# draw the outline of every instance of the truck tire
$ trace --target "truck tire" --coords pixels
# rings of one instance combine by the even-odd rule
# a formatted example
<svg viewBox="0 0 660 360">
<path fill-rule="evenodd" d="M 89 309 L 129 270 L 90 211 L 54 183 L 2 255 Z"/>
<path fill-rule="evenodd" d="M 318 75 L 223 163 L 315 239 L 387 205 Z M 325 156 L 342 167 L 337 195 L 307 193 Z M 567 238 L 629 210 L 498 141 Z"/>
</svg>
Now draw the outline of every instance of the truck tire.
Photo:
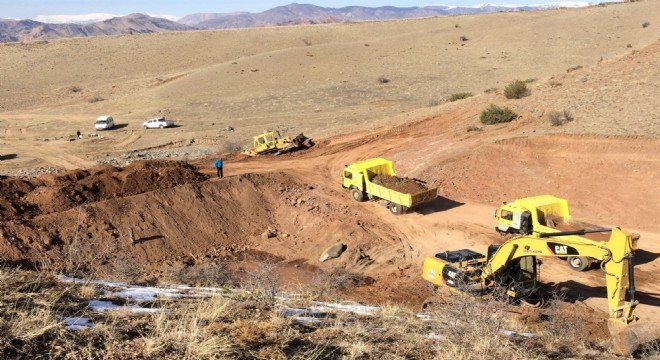
<svg viewBox="0 0 660 360">
<path fill-rule="evenodd" d="M 402 205 L 394 203 L 391 202 L 388 206 L 389 209 L 392 214 L 397 215 L 403 213 L 404 209 L 404 208 Z"/>
<path fill-rule="evenodd" d="M 567 262 L 570 268 L 576 271 L 584 271 L 590 264 L 590 262 L 587 257 L 575 256 L 568 256 L 567 258 Z"/>
<path fill-rule="evenodd" d="M 364 192 L 356 188 L 352 188 L 350 192 L 353 199 L 358 202 L 362 202 L 365 200 L 365 196 Z"/>
</svg>

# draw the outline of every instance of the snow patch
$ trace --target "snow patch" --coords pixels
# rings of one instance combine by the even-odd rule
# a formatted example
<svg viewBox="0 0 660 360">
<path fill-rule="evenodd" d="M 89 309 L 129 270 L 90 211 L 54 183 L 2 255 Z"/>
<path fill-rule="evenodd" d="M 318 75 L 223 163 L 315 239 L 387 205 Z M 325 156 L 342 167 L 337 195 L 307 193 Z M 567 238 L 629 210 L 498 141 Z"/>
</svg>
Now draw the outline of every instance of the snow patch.
<svg viewBox="0 0 660 360">
<path fill-rule="evenodd" d="M 32 20 L 52 24 L 76 24 L 83 25 L 96 23 L 118 17 L 124 16 L 124 15 L 105 13 L 88 13 L 90 14 L 66 15 L 40 15 L 33 18 Z M 151 17 L 164 19 L 173 21 L 177 21 L 180 17 L 164 14 L 155 14 L 148 13 L 145 14 Z"/>
<path fill-rule="evenodd" d="M 530 337 L 534 337 L 535 335 L 531 333 L 520 333 L 508 330 L 502 329 L 500 329 L 500 333 L 505 335 L 508 336 L 517 336 Z"/>
<path fill-rule="evenodd" d="M 91 319 L 82 317 L 62 317 L 58 316 L 58 318 L 66 323 L 65 329 L 73 331 L 78 331 L 93 327 L 93 323 L 91 323 Z"/>
<path fill-rule="evenodd" d="M 91 14 L 68 15 L 40 15 L 32 19 L 44 23 L 57 24 L 73 23 L 76 24 L 89 24 L 110 19 L 121 16 L 123 15 L 104 13 L 89 13 Z"/>
<path fill-rule="evenodd" d="M 92 310 L 96 312 L 113 311 L 120 311 L 122 310 L 137 313 L 157 313 L 165 311 L 159 308 L 146 308 L 140 307 L 133 305 L 121 306 L 114 304 L 110 301 L 102 300 L 88 300 L 88 305 Z"/>
</svg>

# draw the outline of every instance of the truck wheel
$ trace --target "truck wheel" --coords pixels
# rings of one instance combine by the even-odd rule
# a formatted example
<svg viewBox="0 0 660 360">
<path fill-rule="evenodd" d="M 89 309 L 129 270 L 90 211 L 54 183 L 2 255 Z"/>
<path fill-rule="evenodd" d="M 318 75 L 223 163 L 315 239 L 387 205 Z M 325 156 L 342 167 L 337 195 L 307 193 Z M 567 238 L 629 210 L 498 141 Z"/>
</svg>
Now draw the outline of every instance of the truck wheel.
<svg viewBox="0 0 660 360">
<path fill-rule="evenodd" d="M 404 210 L 403 206 L 399 204 L 394 203 L 390 203 L 388 206 L 389 209 L 392 214 L 397 215 L 401 214 Z"/>
<path fill-rule="evenodd" d="M 586 257 L 576 256 L 568 256 L 567 258 L 567 262 L 570 268 L 576 271 L 583 271 L 588 267 L 590 263 Z"/>
<path fill-rule="evenodd" d="M 351 195 L 354 200 L 358 202 L 360 202 L 364 201 L 365 197 L 365 196 L 364 192 L 356 188 L 352 188 L 354 189 L 351 189 Z"/>
</svg>

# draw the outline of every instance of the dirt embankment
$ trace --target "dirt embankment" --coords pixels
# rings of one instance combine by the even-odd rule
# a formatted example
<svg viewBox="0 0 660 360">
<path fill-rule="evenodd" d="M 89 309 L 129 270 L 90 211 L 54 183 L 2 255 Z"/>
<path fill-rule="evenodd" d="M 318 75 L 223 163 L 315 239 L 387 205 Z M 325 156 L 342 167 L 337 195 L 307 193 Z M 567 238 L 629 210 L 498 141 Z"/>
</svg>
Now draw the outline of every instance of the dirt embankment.
<svg viewBox="0 0 660 360">
<path fill-rule="evenodd" d="M 123 170 L 104 167 L 87 171 L 76 171 L 58 175 L 56 180 L 51 176 L 44 176 L 33 180 L 3 179 L 13 187 L 4 187 L 3 198 L 11 200 L 10 217 L 0 225 L 0 255 L 6 260 L 36 262 L 47 258 L 52 266 L 70 266 L 72 261 L 78 268 L 91 270 L 112 277 L 121 277 L 128 267 L 157 277 L 172 269 L 212 262 L 276 260 L 280 262 L 318 267 L 342 267 L 352 271 L 372 272 L 383 266 L 406 266 L 411 258 L 403 255 L 407 251 L 382 251 L 402 244 L 390 226 L 379 224 L 356 208 L 345 204 L 348 200 L 336 198 L 324 185 L 309 184 L 283 172 L 248 174 L 218 180 L 200 181 L 206 178 L 186 164 L 173 162 L 153 162 L 134 165 Z M 331 264 L 321 264 L 318 259 L 324 249 L 338 241 L 347 245 L 346 254 Z M 52 194 L 58 201 L 47 198 L 42 194 Z M 127 185 L 138 176 L 143 180 Z M 267 229 L 273 236 L 262 236 Z M 73 197 L 66 193 L 75 189 Z"/>
<path fill-rule="evenodd" d="M 58 174 L 51 174 L 32 179 L 0 177 L 0 213 L 4 220 L 22 218 L 31 218 L 40 215 L 63 211 L 87 203 L 91 203 L 103 200 L 139 194 L 159 189 L 164 189 L 188 183 L 193 183 L 207 180 L 208 176 L 200 173 L 191 165 L 179 162 L 157 161 L 148 162 L 142 161 L 137 161 L 124 168 L 117 168 L 109 166 L 101 166 L 88 170 L 79 170 Z"/>
</svg>

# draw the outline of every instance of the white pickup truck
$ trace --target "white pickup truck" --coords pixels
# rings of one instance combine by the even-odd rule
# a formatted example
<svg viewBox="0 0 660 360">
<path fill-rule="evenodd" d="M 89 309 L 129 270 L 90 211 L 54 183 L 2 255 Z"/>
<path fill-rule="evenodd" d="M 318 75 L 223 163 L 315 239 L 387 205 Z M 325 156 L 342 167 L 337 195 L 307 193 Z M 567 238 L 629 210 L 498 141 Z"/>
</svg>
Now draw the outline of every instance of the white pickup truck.
<svg viewBox="0 0 660 360">
<path fill-rule="evenodd" d="M 149 129 L 171 127 L 175 124 L 172 120 L 166 120 L 165 117 L 157 117 L 159 118 L 154 118 L 147 121 L 142 124 L 143 129 Z"/>
</svg>

